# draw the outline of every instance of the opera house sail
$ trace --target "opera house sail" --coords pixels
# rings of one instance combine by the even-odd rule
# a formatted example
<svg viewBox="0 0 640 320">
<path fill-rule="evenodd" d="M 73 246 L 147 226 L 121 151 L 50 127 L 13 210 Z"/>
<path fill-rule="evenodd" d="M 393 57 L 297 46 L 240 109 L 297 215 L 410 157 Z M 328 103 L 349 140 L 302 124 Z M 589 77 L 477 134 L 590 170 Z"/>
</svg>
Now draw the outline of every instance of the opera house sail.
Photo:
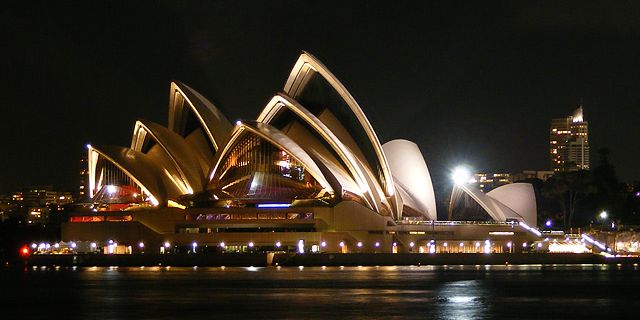
<svg viewBox="0 0 640 320">
<path fill-rule="evenodd" d="M 360 105 L 329 69 L 311 54 L 303 52 L 295 64 L 281 92 L 274 93 L 255 120 L 240 120 L 232 124 L 213 103 L 185 84 L 176 81 L 170 84 L 167 126 L 146 120 L 135 122 L 130 147 L 88 145 L 90 190 L 93 204 L 89 211 L 75 213 L 63 227 L 63 238 L 79 240 L 84 239 L 100 242 L 117 237 L 122 244 L 143 240 L 157 244 L 168 243 L 178 246 L 197 243 L 221 250 L 297 250 L 302 240 L 304 250 L 314 252 L 389 252 L 447 250 L 446 238 L 461 240 L 459 250 L 474 251 L 474 241 L 493 241 L 496 253 L 505 251 L 507 239 L 490 239 L 486 230 L 512 230 L 519 227 L 518 222 L 535 225 L 535 198 L 531 207 L 531 190 L 521 185 L 505 186 L 485 195 L 463 186 L 454 188 L 451 207 L 461 209 L 449 217 L 458 220 L 494 221 L 489 227 L 475 231 L 456 229 L 458 224 L 438 220 L 435 193 L 423 151 L 412 141 L 397 139 L 382 144 Z M 518 232 L 511 241 L 524 241 L 525 233 Z"/>
</svg>

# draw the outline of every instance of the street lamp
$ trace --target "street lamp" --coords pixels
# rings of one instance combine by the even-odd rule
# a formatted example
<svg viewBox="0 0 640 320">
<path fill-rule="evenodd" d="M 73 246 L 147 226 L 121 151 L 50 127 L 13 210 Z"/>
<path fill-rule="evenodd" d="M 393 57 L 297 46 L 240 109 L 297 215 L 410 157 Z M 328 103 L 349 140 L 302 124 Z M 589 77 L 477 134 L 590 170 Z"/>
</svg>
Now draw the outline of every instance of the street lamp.
<svg viewBox="0 0 640 320">
<path fill-rule="evenodd" d="M 549 228 L 552 226 L 552 219 L 551 221 L 550 219 L 546 221 L 545 225 L 548 229 Z"/>
<path fill-rule="evenodd" d="M 609 214 L 605 211 L 601 211 L 599 215 L 600 219 L 604 220 L 607 219 L 608 215 Z"/>
</svg>

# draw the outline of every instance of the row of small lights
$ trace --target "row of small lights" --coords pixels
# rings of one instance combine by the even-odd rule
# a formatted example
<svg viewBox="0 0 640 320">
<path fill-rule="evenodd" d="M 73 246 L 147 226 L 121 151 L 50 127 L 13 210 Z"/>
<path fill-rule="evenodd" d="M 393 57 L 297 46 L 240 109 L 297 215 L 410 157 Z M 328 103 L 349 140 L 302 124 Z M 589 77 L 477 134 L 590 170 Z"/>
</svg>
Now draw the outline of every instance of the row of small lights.
<svg viewBox="0 0 640 320">
<path fill-rule="evenodd" d="M 52 245 L 48 243 L 39 243 L 41 244 L 32 243 L 30 247 L 34 250 L 47 250 L 51 249 Z M 112 240 L 108 240 L 108 249 L 109 253 L 112 253 L 118 244 Z M 435 240 L 431 240 L 427 245 L 431 253 L 435 252 Z M 300 240 L 298 243 L 299 252 L 304 253 L 304 241 Z M 485 240 L 485 252 L 491 245 L 490 240 Z M 606 247 L 597 241 L 584 237 L 593 242 L 600 247 Z M 171 247 L 171 243 L 167 241 L 168 242 L 164 242 L 163 247 L 167 249 Z M 138 247 L 143 250 L 145 246 L 144 242 L 139 242 Z M 282 242 L 278 241 L 274 245 L 278 248 L 282 247 Z M 326 241 L 321 241 L 320 246 L 324 248 L 327 247 Z M 74 249 L 77 248 L 76 242 L 71 242 L 70 247 Z M 93 242 L 89 244 L 92 249 L 97 248 L 97 244 Z M 198 246 L 197 242 L 193 241 L 192 246 L 194 251 Z M 356 247 L 361 248 L 365 245 L 361 242 L 357 242 Z M 226 246 L 225 242 L 220 242 L 218 247 L 225 248 Z M 510 240 L 506 245 L 510 250 L 513 245 Z M 344 240 L 337 245 L 341 248 L 345 246 Z M 254 242 L 249 242 L 248 247 L 252 248 L 255 246 Z M 476 242 L 474 247 L 478 248 L 481 246 L 481 242 Z M 60 244 L 56 243 L 52 246 L 56 249 L 60 248 Z M 410 242 L 409 245 L 411 248 L 415 248 L 415 242 Z M 380 247 L 380 242 L 375 242 L 374 246 L 377 248 Z M 576 240 L 576 243 L 584 243 L 584 239 Z M 529 243 L 525 242 L 522 245 L 525 249 Z M 444 242 L 443 246 L 448 248 L 448 242 Z M 460 242 L 459 246 L 464 248 L 464 242 Z M 393 242 L 393 247 L 397 247 L 397 243 Z M 537 247 L 542 247 L 542 243 L 538 243 Z"/>
<path fill-rule="evenodd" d="M 39 243 L 41 244 L 31 243 L 31 248 L 35 250 L 36 249 L 41 250 L 45 249 L 49 249 L 53 246 L 55 249 L 59 249 L 60 247 L 59 243 L 56 243 L 52 245 L 49 243 Z M 77 244 L 75 242 L 71 242 L 70 245 L 71 248 L 77 248 Z M 97 243 L 91 243 L 91 247 L 93 248 L 97 247 Z"/>
<path fill-rule="evenodd" d="M 429 246 L 435 245 L 434 242 L 436 241 L 432 240 L 426 245 Z M 512 247 L 512 242 L 509 242 L 505 245 L 510 248 Z M 489 245 L 491 244 L 490 240 L 485 240 L 485 245 Z M 409 246 L 412 247 L 416 246 L 414 242 L 410 242 Z M 462 247 L 464 246 L 464 242 L 460 242 L 458 246 Z M 480 242 L 476 242 L 475 245 L 475 247 L 479 247 L 480 246 Z M 448 247 L 448 242 L 444 242 L 443 245 L 444 247 Z M 526 241 L 524 244 L 523 242 L 523 247 L 526 247 L 527 245 Z M 396 242 L 392 245 L 397 246 Z"/>
<path fill-rule="evenodd" d="M 283 245 L 280 241 L 276 241 L 278 242 L 275 242 L 275 247 L 279 248 Z M 327 242 L 323 240 L 320 244 L 321 247 L 327 247 Z M 226 246 L 225 242 L 220 242 L 218 247 L 225 248 Z M 254 242 L 248 242 L 248 247 L 252 248 L 255 246 Z M 344 247 L 345 245 L 344 241 L 340 241 L 338 245 L 340 247 Z M 357 247 L 363 247 L 363 243 L 361 242 L 357 242 Z M 197 242 L 193 241 L 192 246 L 194 248 L 198 246 Z M 304 245 L 304 240 L 300 240 L 297 245 Z M 376 247 L 380 247 L 380 242 L 375 242 L 374 246 Z M 165 247 L 169 247 L 170 246 L 168 242 L 165 242 Z M 394 243 L 394 246 L 396 246 L 396 243 Z"/>
<path fill-rule="evenodd" d="M 356 242 L 356 246 L 360 248 L 364 246 L 363 242 Z M 274 243 L 277 248 L 281 247 L 282 245 L 280 241 Z M 326 247 L 327 243 L 323 240 L 320 244 L 321 247 Z M 220 242 L 219 246 L 225 249 L 226 245 L 224 242 Z M 344 247 L 345 243 L 342 241 L 337 245 L 340 247 Z M 249 242 L 247 247 L 254 247 L 254 242 Z M 410 242 L 409 244 L 410 248 L 415 246 L 415 242 Z M 485 245 L 489 245 L 491 244 L 490 240 L 485 240 Z M 374 245 L 376 247 L 380 247 L 380 242 L 375 242 Z M 506 245 L 510 248 L 512 247 L 512 242 L 508 242 Z M 192 245 L 194 248 L 198 246 L 197 242 L 193 242 Z M 435 245 L 433 240 L 427 245 L 430 246 Z M 480 246 L 480 242 L 476 242 L 474 246 L 478 247 Z M 393 247 L 397 247 L 397 242 L 393 242 Z M 297 245 L 304 244 L 303 240 L 299 240 L 301 241 Z M 446 241 L 443 245 L 445 247 L 449 246 Z M 460 242 L 460 247 L 464 246 L 464 242 Z M 523 247 L 527 247 L 527 242 L 523 243 Z M 164 246 L 168 248 L 169 246 L 168 241 Z"/>
<path fill-rule="evenodd" d="M 50 249 L 51 245 L 48 243 L 39 243 L 41 244 L 32 243 L 31 246 L 32 249 Z M 117 246 L 117 243 L 112 240 L 108 240 L 108 246 Z M 169 242 L 164 242 L 164 248 L 171 248 L 171 243 Z M 138 245 L 139 248 L 143 249 L 145 246 L 144 242 L 139 242 Z M 71 242 L 70 247 L 75 249 L 78 245 L 74 242 Z M 280 248 L 283 244 L 279 241 L 275 243 L 276 247 Z M 322 241 L 320 244 L 321 247 L 327 247 L 326 241 Z M 356 247 L 362 247 L 364 246 L 363 242 L 357 242 Z M 225 248 L 226 246 L 225 242 L 220 242 L 219 247 Z M 91 248 L 96 248 L 97 244 L 94 242 L 90 243 Z M 340 247 L 344 247 L 345 245 L 344 241 L 342 241 L 337 245 Z M 431 240 L 426 246 L 433 246 L 434 240 Z M 255 246 L 254 242 L 249 242 L 248 247 L 253 247 Z M 194 248 L 198 246 L 197 242 L 193 241 L 192 245 Z M 415 242 L 410 242 L 409 244 L 410 248 L 415 246 Z M 57 249 L 61 246 L 57 243 L 52 246 Z M 380 242 L 375 242 L 374 245 L 376 247 L 380 247 Z M 510 248 L 512 247 L 512 242 L 508 242 L 506 245 Z M 481 242 L 476 242 L 474 247 L 479 247 Z M 460 248 L 464 246 L 464 242 L 460 242 L 459 244 Z M 490 240 L 485 240 L 485 245 L 490 244 Z M 444 247 L 448 247 L 448 242 L 444 242 L 443 245 Z M 304 244 L 302 239 L 297 245 Z M 395 241 L 392 246 L 397 247 L 397 243 Z M 523 243 L 523 247 L 527 247 L 527 242 Z"/>
</svg>

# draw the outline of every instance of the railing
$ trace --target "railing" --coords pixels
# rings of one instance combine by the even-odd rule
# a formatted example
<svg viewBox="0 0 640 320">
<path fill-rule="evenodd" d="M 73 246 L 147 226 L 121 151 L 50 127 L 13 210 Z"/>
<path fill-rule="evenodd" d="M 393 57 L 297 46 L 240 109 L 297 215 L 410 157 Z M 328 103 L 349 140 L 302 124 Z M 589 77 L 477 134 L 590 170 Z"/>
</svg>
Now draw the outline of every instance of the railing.
<svg viewBox="0 0 640 320">
<path fill-rule="evenodd" d="M 128 222 L 133 220 L 131 215 L 93 215 L 89 216 L 72 216 L 69 218 L 69 222 L 76 223 L 80 223 L 103 222 Z"/>
<path fill-rule="evenodd" d="M 261 212 L 259 213 L 220 213 L 198 214 L 188 214 L 184 217 L 186 221 L 214 221 L 237 220 L 314 220 L 314 215 L 310 212 L 301 213 L 269 212 Z"/>
<path fill-rule="evenodd" d="M 497 225 L 514 226 L 518 225 L 518 222 L 507 222 L 485 221 L 438 221 L 416 220 L 401 220 L 396 222 L 396 224 L 401 225 L 431 225 L 438 226 L 461 225 Z"/>
</svg>

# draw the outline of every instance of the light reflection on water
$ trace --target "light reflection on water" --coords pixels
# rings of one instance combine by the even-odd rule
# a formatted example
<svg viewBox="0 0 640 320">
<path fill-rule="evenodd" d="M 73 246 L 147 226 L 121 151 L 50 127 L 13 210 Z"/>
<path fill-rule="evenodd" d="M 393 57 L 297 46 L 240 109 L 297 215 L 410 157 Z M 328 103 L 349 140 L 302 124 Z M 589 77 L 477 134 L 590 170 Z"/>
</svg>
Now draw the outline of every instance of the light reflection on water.
<svg viewBox="0 0 640 320">
<path fill-rule="evenodd" d="M 635 293 L 640 283 L 637 267 L 622 267 L 602 265 L 482 265 L 472 266 L 450 265 L 446 266 L 298 267 L 261 268 L 211 267 L 145 267 L 31 268 L 25 271 L 0 270 L 0 301 L 9 302 L 5 308 L 11 314 L 30 319 L 48 319 L 69 314 L 88 319 L 172 319 L 224 317 L 247 318 L 385 318 L 485 319 L 514 318 L 530 319 L 547 318 L 574 319 L 621 316 L 635 301 Z"/>
</svg>

